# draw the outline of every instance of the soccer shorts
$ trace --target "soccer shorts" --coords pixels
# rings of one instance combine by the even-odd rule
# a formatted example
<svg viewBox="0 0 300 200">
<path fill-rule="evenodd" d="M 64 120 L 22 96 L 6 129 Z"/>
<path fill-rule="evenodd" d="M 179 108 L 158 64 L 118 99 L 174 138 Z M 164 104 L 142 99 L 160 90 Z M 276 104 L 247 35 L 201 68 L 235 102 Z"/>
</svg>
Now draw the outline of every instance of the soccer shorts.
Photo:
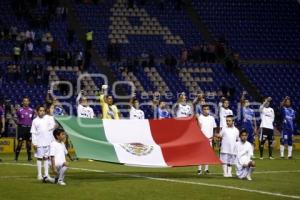
<svg viewBox="0 0 300 200">
<path fill-rule="evenodd" d="M 282 130 L 281 134 L 281 138 L 280 141 L 281 145 L 289 144 L 288 145 L 288 146 L 292 146 L 293 144 L 293 131 L 291 130 Z"/>
<path fill-rule="evenodd" d="M 50 146 L 45 146 L 41 147 L 37 147 L 37 149 L 35 153 L 35 157 L 40 159 L 44 158 L 48 158 L 50 155 Z"/>
<path fill-rule="evenodd" d="M 273 129 L 265 128 L 261 128 L 260 137 L 260 143 L 263 144 L 264 144 L 267 139 L 270 144 L 271 145 L 273 144 L 274 136 L 274 131 Z"/>
<path fill-rule="evenodd" d="M 18 125 L 18 140 L 31 140 L 31 135 L 30 131 L 31 127 L 30 126 Z"/>
<path fill-rule="evenodd" d="M 234 165 L 236 161 L 236 155 L 232 154 L 225 153 L 221 153 L 220 156 L 220 160 L 221 160 L 223 164 Z"/>
</svg>

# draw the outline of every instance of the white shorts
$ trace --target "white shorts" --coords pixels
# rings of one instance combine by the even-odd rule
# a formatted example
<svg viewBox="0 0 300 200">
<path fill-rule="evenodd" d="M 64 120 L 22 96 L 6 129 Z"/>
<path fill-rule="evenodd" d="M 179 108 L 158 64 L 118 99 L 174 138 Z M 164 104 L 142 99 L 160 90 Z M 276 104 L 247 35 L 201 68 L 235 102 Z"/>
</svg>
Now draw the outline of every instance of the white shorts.
<svg viewBox="0 0 300 200">
<path fill-rule="evenodd" d="M 50 146 L 46 146 L 42 147 L 37 147 L 37 149 L 34 155 L 35 157 L 40 159 L 44 158 L 48 158 L 50 155 Z"/>
<path fill-rule="evenodd" d="M 236 173 L 237 177 L 241 179 L 246 178 L 250 171 L 250 168 L 248 167 L 242 168 L 244 167 L 237 167 L 236 169 Z"/>
<path fill-rule="evenodd" d="M 236 155 L 232 154 L 225 153 L 221 153 L 220 156 L 220 160 L 224 163 L 222 164 L 227 164 L 234 165 L 236 162 Z"/>
</svg>

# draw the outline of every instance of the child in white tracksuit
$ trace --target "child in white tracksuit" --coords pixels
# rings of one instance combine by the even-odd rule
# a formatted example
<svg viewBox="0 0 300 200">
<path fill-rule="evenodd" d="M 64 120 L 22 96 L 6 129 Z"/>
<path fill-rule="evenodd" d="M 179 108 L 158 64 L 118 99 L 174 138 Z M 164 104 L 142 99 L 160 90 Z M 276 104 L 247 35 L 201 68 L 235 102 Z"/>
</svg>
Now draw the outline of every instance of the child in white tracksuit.
<svg viewBox="0 0 300 200">
<path fill-rule="evenodd" d="M 237 142 L 235 147 L 236 157 L 236 174 L 238 178 L 242 179 L 247 178 L 248 180 L 252 180 L 251 176 L 253 171 L 255 167 L 255 162 L 251 160 L 251 158 L 253 155 L 253 150 L 252 146 L 247 140 L 248 134 L 245 129 L 240 132 L 240 141 Z"/>
<path fill-rule="evenodd" d="M 56 183 L 60 185 L 66 185 L 66 183 L 64 181 L 65 173 L 67 169 L 68 165 L 68 164 L 65 157 L 66 156 L 68 152 L 64 144 L 66 137 L 64 130 L 60 129 L 55 129 L 53 133 L 54 136 L 56 140 L 51 143 L 50 148 L 50 153 L 52 169 L 53 173 L 56 175 L 55 182 Z"/>
</svg>

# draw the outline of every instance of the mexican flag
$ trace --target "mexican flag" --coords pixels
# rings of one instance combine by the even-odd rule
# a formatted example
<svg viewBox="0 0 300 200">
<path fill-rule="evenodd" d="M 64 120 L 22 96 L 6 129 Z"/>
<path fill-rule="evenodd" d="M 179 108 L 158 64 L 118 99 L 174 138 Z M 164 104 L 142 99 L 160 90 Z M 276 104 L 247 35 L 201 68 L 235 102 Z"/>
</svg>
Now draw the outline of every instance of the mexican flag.
<svg viewBox="0 0 300 200">
<path fill-rule="evenodd" d="M 57 117 L 56 120 L 64 129 L 69 136 L 79 158 L 84 158 L 136 166 L 161 167 L 189 166 L 203 164 L 222 164 L 211 147 L 207 138 L 203 135 L 195 118 L 187 119 L 140 120 L 129 120 L 125 119 L 119 120 L 112 120 L 90 119 L 71 117 Z"/>
</svg>

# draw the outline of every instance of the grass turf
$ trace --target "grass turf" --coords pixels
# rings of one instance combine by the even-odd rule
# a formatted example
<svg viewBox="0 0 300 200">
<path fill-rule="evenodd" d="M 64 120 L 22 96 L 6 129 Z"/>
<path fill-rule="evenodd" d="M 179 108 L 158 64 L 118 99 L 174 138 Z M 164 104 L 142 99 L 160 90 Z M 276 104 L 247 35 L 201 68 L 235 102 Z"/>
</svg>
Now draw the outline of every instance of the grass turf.
<svg viewBox="0 0 300 200">
<path fill-rule="evenodd" d="M 253 181 L 239 180 L 236 178 L 223 178 L 221 172 L 221 166 L 211 166 L 209 170 L 213 173 L 209 175 L 196 176 L 197 167 L 170 168 L 158 169 L 129 167 L 120 165 L 98 162 L 90 162 L 84 159 L 70 163 L 72 169 L 69 169 L 65 180 L 68 186 L 62 186 L 51 184 L 44 184 L 36 180 L 36 169 L 34 166 L 35 162 L 29 162 L 25 161 L 25 155 L 22 154 L 19 162 L 13 162 L 13 154 L 1 154 L 0 156 L 3 160 L 0 166 L 0 199 L 3 200 L 25 200 L 56 199 L 54 200 L 67 199 L 77 200 L 84 199 L 173 199 L 244 199 L 242 200 L 263 198 L 264 199 L 293 199 L 289 196 L 293 196 L 300 199 L 300 190 L 298 189 L 300 182 L 300 151 L 295 151 L 293 160 L 283 160 L 279 158 L 272 160 L 267 159 L 263 160 L 256 160 L 257 164 L 256 173 L 253 174 Z M 274 193 L 280 193 L 288 196 L 275 196 Z M 267 192 L 272 194 L 263 194 L 252 190 Z M 242 191 L 237 188 L 247 189 L 252 191 Z M 235 187 L 235 189 L 227 188 L 231 186 Z"/>
</svg>

